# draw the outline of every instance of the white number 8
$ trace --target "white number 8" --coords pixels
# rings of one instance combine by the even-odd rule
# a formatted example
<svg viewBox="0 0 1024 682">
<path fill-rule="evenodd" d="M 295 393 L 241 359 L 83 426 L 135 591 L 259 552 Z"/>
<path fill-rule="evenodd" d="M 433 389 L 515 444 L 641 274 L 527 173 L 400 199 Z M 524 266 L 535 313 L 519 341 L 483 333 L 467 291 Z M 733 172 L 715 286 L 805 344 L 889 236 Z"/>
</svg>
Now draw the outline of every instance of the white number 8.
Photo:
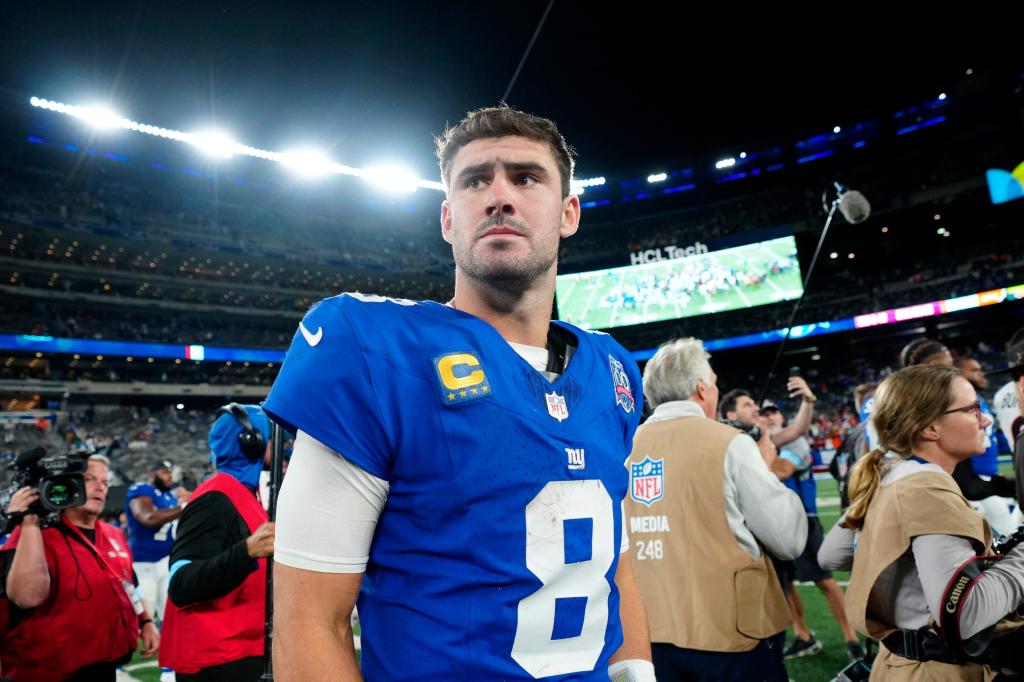
<svg viewBox="0 0 1024 682">
<path fill-rule="evenodd" d="M 511 655 L 518 664 L 535 678 L 593 670 L 604 646 L 608 617 L 608 597 L 611 589 L 606 575 L 615 557 L 614 522 L 612 500 L 600 480 L 550 481 L 526 507 L 526 566 L 541 581 L 542 587 L 519 602 L 516 633 Z M 565 563 L 564 520 L 592 518 L 591 556 L 589 560 L 572 563 Z M 557 598 L 586 598 L 582 630 L 579 636 L 552 640 Z"/>
</svg>

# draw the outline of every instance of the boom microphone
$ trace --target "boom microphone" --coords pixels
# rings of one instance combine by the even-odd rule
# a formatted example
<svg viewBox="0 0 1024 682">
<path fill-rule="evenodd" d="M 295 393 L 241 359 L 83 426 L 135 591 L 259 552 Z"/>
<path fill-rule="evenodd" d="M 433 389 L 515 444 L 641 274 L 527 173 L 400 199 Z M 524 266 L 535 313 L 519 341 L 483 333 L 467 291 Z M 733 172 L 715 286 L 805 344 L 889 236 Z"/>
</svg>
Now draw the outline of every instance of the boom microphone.
<svg viewBox="0 0 1024 682">
<path fill-rule="evenodd" d="M 838 209 L 845 219 L 851 224 L 857 224 L 864 221 L 870 216 L 871 208 L 870 204 L 863 194 L 855 190 L 849 190 L 838 183 L 834 183 L 839 193 L 838 198 Z"/>
<path fill-rule="evenodd" d="M 779 345 L 773 362 L 769 369 L 765 383 L 757 403 L 762 404 L 767 396 L 775 370 L 780 360 L 786 343 L 790 337 L 793 325 L 803 300 L 808 291 L 811 277 L 825 241 L 834 214 L 838 210 L 850 224 L 858 224 L 866 220 L 870 216 L 871 206 L 862 193 L 849 189 L 838 182 L 832 182 L 836 194 L 832 202 L 828 201 L 830 191 L 827 187 L 822 196 L 822 204 L 827 216 L 814 253 L 804 278 L 803 289 L 792 310 L 785 328 L 785 333 Z"/>
</svg>

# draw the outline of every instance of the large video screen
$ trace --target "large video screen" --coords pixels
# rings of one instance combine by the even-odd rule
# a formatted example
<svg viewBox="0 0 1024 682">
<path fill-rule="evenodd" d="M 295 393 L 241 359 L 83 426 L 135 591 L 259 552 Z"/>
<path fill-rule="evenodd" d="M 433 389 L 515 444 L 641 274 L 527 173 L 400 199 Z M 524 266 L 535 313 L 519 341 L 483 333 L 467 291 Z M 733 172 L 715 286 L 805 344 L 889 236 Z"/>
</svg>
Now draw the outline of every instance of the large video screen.
<svg viewBox="0 0 1024 682">
<path fill-rule="evenodd" d="M 799 297 L 802 292 L 802 281 L 794 236 L 785 237 L 679 258 L 623 267 L 561 275 L 557 276 L 556 293 L 560 319 L 586 329 L 603 329 L 654 322 L 764 305 Z"/>
</svg>

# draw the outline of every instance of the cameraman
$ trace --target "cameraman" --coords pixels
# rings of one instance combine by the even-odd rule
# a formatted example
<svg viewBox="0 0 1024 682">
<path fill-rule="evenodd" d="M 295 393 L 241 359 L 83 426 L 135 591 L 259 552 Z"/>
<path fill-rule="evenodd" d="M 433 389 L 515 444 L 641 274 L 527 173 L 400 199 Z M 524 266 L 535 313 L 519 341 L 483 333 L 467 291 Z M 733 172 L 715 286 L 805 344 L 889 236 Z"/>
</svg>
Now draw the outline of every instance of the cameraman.
<svg viewBox="0 0 1024 682">
<path fill-rule="evenodd" d="M 779 636 L 790 623 L 785 599 L 768 554 L 788 559 L 798 556 L 806 541 L 807 523 L 799 498 L 776 478 L 753 440 L 738 429 L 714 421 L 718 397 L 717 379 L 700 340 L 690 338 L 666 342 L 645 366 L 642 389 L 655 412 L 637 431 L 629 461 L 630 493 L 625 500 L 636 581 L 648 610 L 654 663 L 658 680 L 787 680 Z"/>
<path fill-rule="evenodd" d="M 131 556 L 122 532 L 99 519 L 107 497 L 109 462 L 104 456 L 89 456 L 85 477 L 86 503 L 64 510 L 56 524 L 43 529 L 37 514 L 28 512 L 37 508 L 38 491 L 27 486 L 13 495 L 6 513 L 25 513 L 21 523 L 4 545 L 0 560 L 5 569 L 4 596 L 8 613 L 8 624 L 0 640 L 0 658 L 6 675 L 18 680 L 50 680 L 115 681 L 115 667 L 131 659 L 141 633 L 145 657 L 154 656 L 159 646 L 160 636 L 134 589 Z"/>
</svg>

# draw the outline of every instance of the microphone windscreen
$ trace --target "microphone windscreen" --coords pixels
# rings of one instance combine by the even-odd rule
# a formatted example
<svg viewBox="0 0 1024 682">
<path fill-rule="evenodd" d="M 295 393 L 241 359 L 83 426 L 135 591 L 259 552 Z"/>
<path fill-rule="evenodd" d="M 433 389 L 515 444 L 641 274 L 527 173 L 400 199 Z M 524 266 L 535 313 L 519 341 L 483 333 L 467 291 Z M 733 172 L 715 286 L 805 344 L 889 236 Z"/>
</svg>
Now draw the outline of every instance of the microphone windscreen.
<svg viewBox="0 0 1024 682">
<path fill-rule="evenodd" d="M 36 447 L 29 450 L 24 451 L 18 454 L 14 464 L 15 468 L 24 468 L 30 466 L 44 457 L 46 453 L 45 449 L 42 447 Z"/>
<path fill-rule="evenodd" d="M 839 210 L 847 221 L 851 224 L 857 224 L 866 220 L 870 215 L 871 209 L 870 204 L 863 194 L 854 190 L 848 190 L 841 195 L 839 199 Z"/>
</svg>

